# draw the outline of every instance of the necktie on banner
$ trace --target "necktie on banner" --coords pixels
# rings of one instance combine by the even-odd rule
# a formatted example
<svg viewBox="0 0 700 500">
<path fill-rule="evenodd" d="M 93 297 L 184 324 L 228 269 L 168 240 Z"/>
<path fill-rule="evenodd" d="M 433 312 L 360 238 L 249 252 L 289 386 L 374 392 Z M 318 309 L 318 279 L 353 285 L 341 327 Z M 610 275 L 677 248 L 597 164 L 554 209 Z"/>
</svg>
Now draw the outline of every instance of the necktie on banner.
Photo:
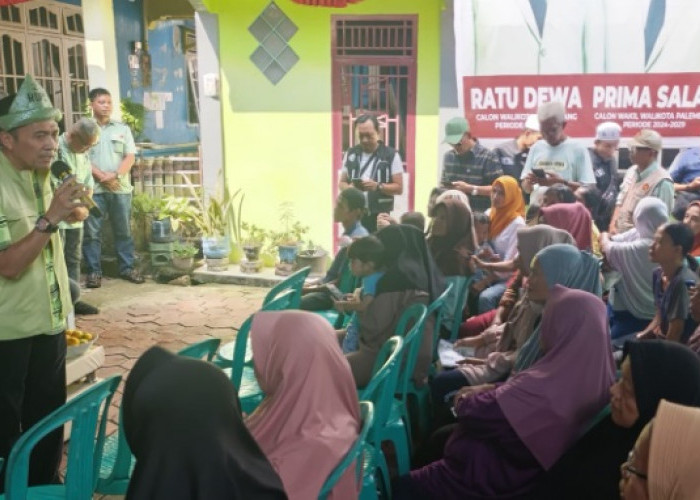
<svg viewBox="0 0 700 500">
<path fill-rule="evenodd" d="M 547 0 L 529 0 L 538 28 L 540 39 L 543 35 L 543 31 L 544 25 L 547 9 Z"/>
<path fill-rule="evenodd" d="M 645 46 L 645 63 L 648 63 L 649 58 L 664 22 L 665 18 L 666 4 L 666 0 L 650 0 L 644 32 Z"/>
</svg>

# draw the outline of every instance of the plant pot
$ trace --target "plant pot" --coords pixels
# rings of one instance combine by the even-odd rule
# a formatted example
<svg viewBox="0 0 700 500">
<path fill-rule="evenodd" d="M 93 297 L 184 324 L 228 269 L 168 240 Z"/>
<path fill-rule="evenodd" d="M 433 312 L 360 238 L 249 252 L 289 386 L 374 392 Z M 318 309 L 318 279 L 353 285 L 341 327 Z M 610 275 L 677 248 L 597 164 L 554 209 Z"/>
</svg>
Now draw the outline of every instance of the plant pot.
<svg viewBox="0 0 700 500">
<path fill-rule="evenodd" d="M 193 268 L 194 262 L 194 257 L 182 257 L 172 256 L 171 262 L 173 267 L 179 270 L 185 271 L 189 271 Z"/>
<path fill-rule="evenodd" d="M 238 264 L 242 261 L 244 254 L 243 249 L 239 243 L 233 243 L 231 246 L 231 250 L 229 254 L 229 262 L 232 264 Z"/>
<path fill-rule="evenodd" d="M 228 258 L 230 251 L 230 246 L 228 238 L 224 235 L 219 237 L 202 237 L 202 248 L 204 257 L 208 259 L 221 259 Z"/>
<path fill-rule="evenodd" d="M 173 241 L 174 237 L 172 231 L 172 222 L 170 217 L 166 217 L 158 220 L 152 220 L 150 226 L 151 226 L 150 241 L 157 243 L 167 243 Z"/>
<path fill-rule="evenodd" d="M 261 253 L 260 257 L 263 267 L 270 268 L 271 268 L 275 267 L 276 261 L 276 255 L 272 252 L 263 252 L 265 253 Z"/>
<path fill-rule="evenodd" d="M 245 244 L 242 248 L 248 262 L 257 262 L 259 259 L 260 252 L 262 245 L 258 244 Z"/>
<path fill-rule="evenodd" d="M 285 263 L 295 263 L 298 251 L 298 245 L 278 245 L 278 253 L 280 262 Z"/>
<path fill-rule="evenodd" d="M 296 257 L 297 267 L 302 268 L 308 266 L 311 268 L 310 275 L 325 275 L 326 271 L 327 257 L 327 252 L 324 250 L 320 250 L 308 250 L 300 251 Z"/>
</svg>

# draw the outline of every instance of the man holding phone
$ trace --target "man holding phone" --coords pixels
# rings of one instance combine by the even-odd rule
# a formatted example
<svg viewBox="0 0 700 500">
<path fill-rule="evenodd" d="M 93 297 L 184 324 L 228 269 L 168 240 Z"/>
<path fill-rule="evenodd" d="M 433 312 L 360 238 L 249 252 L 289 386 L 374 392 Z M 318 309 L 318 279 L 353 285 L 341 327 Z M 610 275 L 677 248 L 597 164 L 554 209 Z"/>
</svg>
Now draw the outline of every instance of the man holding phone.
<svg viewBox="0 0 700 500">
<path fill-rule="evenodd" d="M 531 203 L 541 206 L 544 193 L 549 186 L 559 183 L 566 184 L 573 192 L 584 184 L 595 185 L 596 181 L 593 170 L 590 155 L 584 146 L 569 139 L 564 132 L 566 124 L 565 109 L 561 102 L 552 101 L 540 105 L 537 113 L 540 124 L 540 131 L 544 140 L 536 142 L 530 150 L 521 177 L 521 186 L 524 192 L 534 194 L 531 198 Z"/>
<path fill-rule="evenodd" d="M 444 142 L 450 145 L 452 149 L 444 155 L 441 183 L 443 187 L 450 189 L 457 189 L 469 196 L 471 208 L 475 211 L 486 211 L 490 206 L 491 185 L 495 179 L 503 175 L 503 170 L 496 154 L 479 144 L 477 139 L 471 135 L 469 122 L 465 118 L 459 117 L 450 120 L 446 125 Z"/>
<path fill-rule="evenodd" d="M 361 220 L 363 226 L 372 233 L 377 230 L 377 216 L 381 213 L 390 213 L 394 207 L 394 196 L 402 194 L 403 190 L 403 164 L 397 151 L 385 145 L 379 138 L 380 126 L 375 115 L 364 114 L 357 117 L 354 126 L 360 143 L 346 150 L 343 160 L 343 167 L 338 188 L 342 191 L 352 186 L 364 192 L 367 203 L 367 213 Z"/>
</svg>

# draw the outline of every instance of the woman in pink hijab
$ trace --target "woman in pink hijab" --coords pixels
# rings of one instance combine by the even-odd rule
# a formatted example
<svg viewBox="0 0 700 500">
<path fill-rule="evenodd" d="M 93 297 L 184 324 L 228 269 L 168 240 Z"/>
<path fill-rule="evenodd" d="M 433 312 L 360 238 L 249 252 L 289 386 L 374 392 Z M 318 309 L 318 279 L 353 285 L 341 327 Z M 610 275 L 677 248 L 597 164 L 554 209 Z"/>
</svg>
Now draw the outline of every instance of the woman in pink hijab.
<svg viewBox="0 0 700 500">
<path fill-rule="evenodd" d="M 579 202 L 573 203 L 558 203 L 545 207 L 540 208 L 540 222 L 547 224 L 556 228 L 568 231 L 573 237 L 579 250 L 592 251 L 592 219 L 589 211 L 583 204 Z"/>
<path fill-rule="evenodd" d="M 551 467 L 587 428 L 593 418 L 607 403 L 609 389 L 615 379 L 615 369 L 610 346 L 605 304 L 593 294 L 556 285 L 549 290 L 532 275 L 529 286 L 531 301 L 547 297 L 541 321 L 541 341 L 545 354 L 532 367 L 517 374 L 499 386 L 490 384 L 469 388 L 455 398 L 456 426 L 445 446 L 443 458 L 400 478 L 393 490 L 395 500 L 430 498 L 453 499 L 509 499 L 527 497 L 543 473 Z"/>
<path fill-rule="evenodd" d="M 354 381 L 348 362 L 342 353 L 333 329 L 329 323 L 318 315 L 303 311 L 257 312 L 252 323 L 251 338 L 255 372 L 260 386 L 266 396 L 262 403 L 247 419 L 246 424 L 262 450 L 280 477 L 290 500 L 306 500 L 316 498 L 328 475 L 342 459 L 357 438 L 361 426 L 358 399 Z M 329 498 L 339 500 L 357 498 L 358 487 L 352 465 L 332 491 Z"/>
</svg>

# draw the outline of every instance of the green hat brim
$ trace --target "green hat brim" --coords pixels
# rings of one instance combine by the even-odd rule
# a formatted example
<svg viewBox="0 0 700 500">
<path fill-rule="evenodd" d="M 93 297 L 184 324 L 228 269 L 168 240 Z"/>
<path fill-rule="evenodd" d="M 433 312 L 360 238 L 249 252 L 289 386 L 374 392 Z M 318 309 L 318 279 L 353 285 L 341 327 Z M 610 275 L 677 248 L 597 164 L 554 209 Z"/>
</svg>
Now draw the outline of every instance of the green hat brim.
<svg viewBox="0 0 700 500">
<path fill-rule="evenodd" d="M 38 122 L 53 120 L 57 122 L 61 120 L 63 115 L 61 111 L 55 108 L 45 108 L 41 109 L 36 109 L 13 113 L 9 113 L 1 117 L 0 118 L 0 129 L 8 131 L 27 125 Z"/>
</svg>

